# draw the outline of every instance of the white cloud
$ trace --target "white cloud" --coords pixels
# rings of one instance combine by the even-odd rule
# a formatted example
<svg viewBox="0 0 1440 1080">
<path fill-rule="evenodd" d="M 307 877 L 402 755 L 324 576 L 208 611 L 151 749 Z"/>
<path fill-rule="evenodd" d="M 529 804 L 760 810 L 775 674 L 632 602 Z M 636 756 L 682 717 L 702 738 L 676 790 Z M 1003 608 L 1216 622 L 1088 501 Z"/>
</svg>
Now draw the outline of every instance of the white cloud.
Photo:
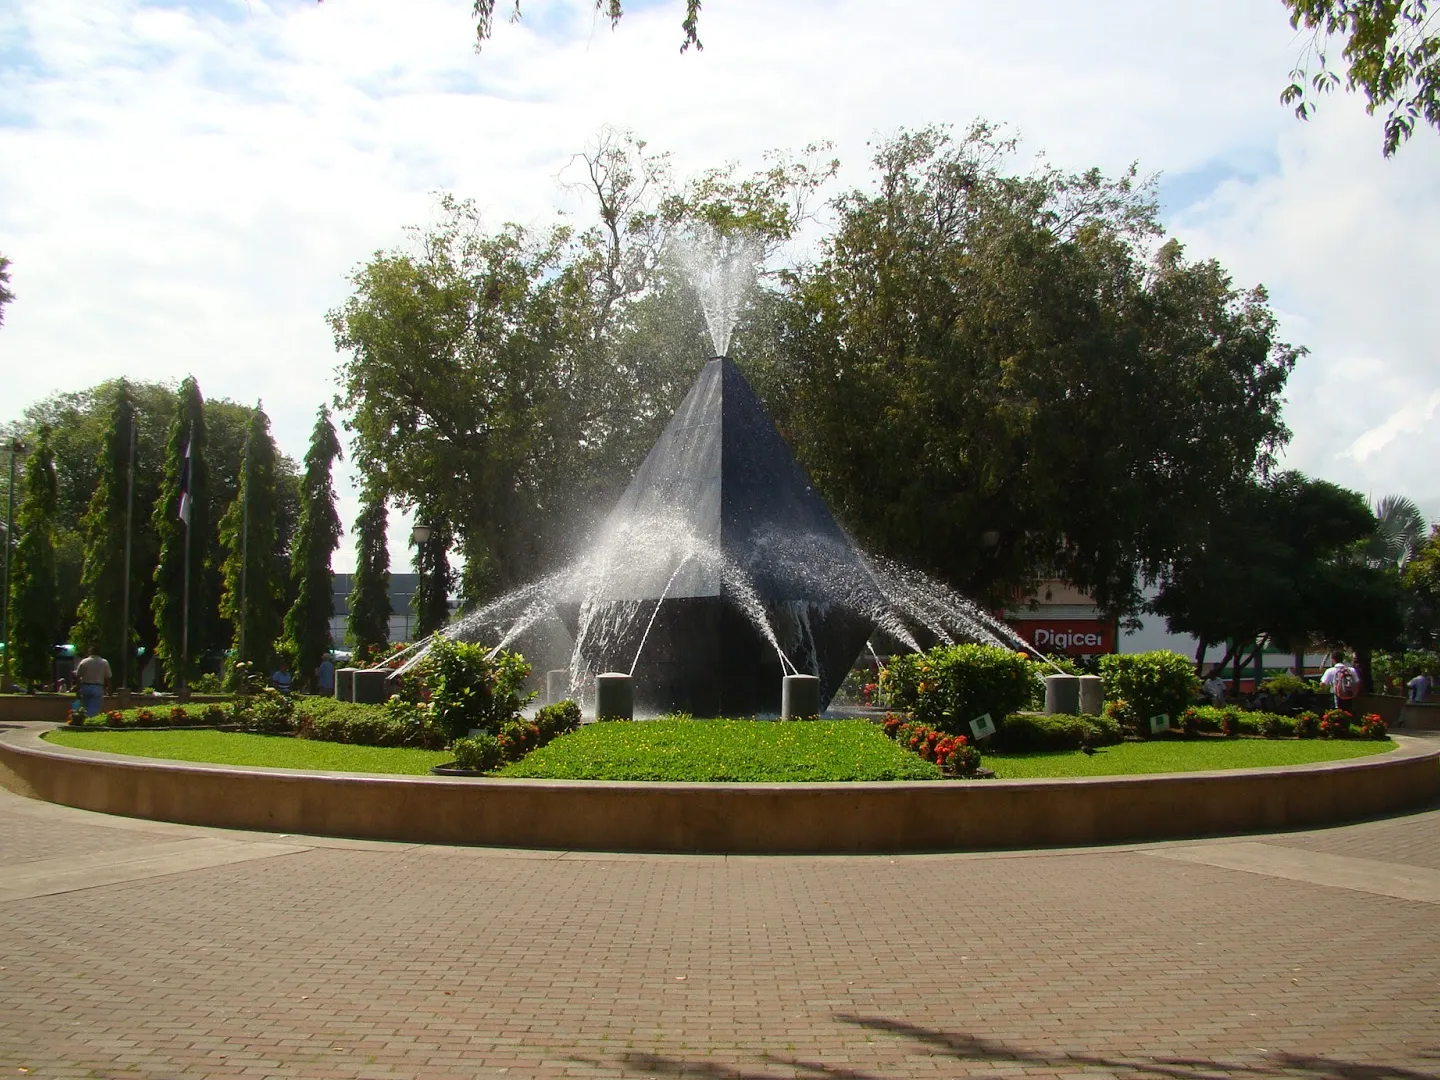
<svg viewBox="0 0 1440 1080">
<path fill-rule="evenodd" d="M 1424 295 L 1439 269 L 1440 197 L 1433 184 L 1440 142 L 1426 130 L 1391 163 L 1379 160 L 1379 129 L 1354 99 L 1335 98 L 1312 125 L 1298 125 L 1275 100 L 1298 47 L 1280 9 L 1238 0 L 1199 5 L 1049 0 L 1026 6 L 902 0 L 878 7 L 867 0 L 727 0 L 702 12 L 703 53 L 679 54 L 679 1 L 632 9 L 613 33 L 588 0 L 526 0 L 526 22 L 500 25 L 477 58 L 467 0 L 211 0 L 153 5 L 137 0 L 14 0 L 0 22 L 0 250 L 12 258 L 16 300 L 0 333 L 4 420 L 41 395 L 122 374 L 151 379 L 197 375 L 206 394 L 264 400 L 283 448 L 301 456 L 316 407 L 333 393 L 336 357 L 323 314 L 346 297 L 346 274 L 375 250 L 402 242 L 402 226 L 429 221 L 437 188 L 475 198 L 489 220 L 539 220 L 573 201 L 554 182 L 569 158 L 605 123 L 631 128 L 674 157 L 682 176 L 730 159 L 754 167 L 764 150 L 833 138 L 849 184 L 865 183 L 869 141 L 901 126 L 984 117 L 1009 123 L 1059 165 L 1121 169 L 1131 161 L 1185 179 L 1185 206 L 1175 224 L 1192 257 L 1218 256 L 1243 284 L 1267 283 L 1289 334 L 1313 350 L 1293 378 L 1287 420 L 1295 432 L 1289 463 L 1369 490 L 1440 496 L 1426 461 L 1435 458 L 1433 353 L 1440 316 Z M 404 523 L 396 522 L 393 548 L 402 563 Z M 351 521 L 357 505 L 347 486 L 342 514 Z"/>
</svg>

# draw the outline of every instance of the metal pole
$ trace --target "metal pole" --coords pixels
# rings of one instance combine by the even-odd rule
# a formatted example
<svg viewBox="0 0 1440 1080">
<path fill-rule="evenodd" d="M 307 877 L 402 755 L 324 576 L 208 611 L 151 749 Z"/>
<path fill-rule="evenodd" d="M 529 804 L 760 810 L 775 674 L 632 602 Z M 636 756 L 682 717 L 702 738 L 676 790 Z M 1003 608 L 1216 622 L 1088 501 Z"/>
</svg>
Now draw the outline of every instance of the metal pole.
<svg viewBox="0 0 1440 1080">
<path fill-rule="evenodd" d="M 8 499 L 3 564 L 4 573 L 3 588 L 3 598 L 0 602 L 0 638 L 4 644 L 3 672 L 0 672 L 0 689 L 8 691 L 10 686 L 12 643 L 10 639 L 9 612 L 10 578 L 10 551 L 13 539 L 14 521 L 14 494 L 18 440 L 13 440 L 8 448 L 10 454 Z"/>
<path fill-rule="evenodd" d="M 127 490 L 124 553 L 124 574 L 122 596 L 122 638 L 120 658 L 120 676 L 116 690 L 128 688 L 128 664 L 130 652 L 129 613 L 134 481 L 134 469 L 136 438 L 135 410 L 132 405 L 129 416 L 129 460 L 127 472 Z"/>
</svg>

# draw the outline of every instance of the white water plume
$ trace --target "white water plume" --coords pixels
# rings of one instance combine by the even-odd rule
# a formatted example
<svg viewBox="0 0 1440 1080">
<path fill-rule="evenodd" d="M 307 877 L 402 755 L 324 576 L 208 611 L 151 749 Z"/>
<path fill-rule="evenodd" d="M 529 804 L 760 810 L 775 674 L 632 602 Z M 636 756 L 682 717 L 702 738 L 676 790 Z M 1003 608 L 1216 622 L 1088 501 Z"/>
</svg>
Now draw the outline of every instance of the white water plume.
<svg viewBox="0 0 1440 1080">
<path fill-rule="evenodd" d="M 716 356 L 726 356 L 745 296 L 754 285 L 759 265 L 764 257 L 764 245 L 758 236 L 749 232 L 724 233 L 707 224 L 696 226 L 674 243 L 673 251 L 697 293 Z"/>
</svg>

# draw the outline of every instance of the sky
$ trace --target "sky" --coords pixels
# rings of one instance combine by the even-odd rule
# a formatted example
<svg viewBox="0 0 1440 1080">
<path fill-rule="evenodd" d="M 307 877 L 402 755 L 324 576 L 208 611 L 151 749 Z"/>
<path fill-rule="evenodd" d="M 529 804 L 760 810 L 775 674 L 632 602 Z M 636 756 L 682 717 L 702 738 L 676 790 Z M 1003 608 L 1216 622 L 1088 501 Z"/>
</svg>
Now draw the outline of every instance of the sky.
<svg viewBox="0 0 1440 1080">
<path fill-rule="evenodd" d="M 494 37 L 477 56 L 468 0 L 0 0 L 0 251 L 11 259 L 13 302 L 0 329 L 0 423 L 40 398 L 114 377 L 177 380 L 193 373 L 207 396 L 263 402 L 283 451 L 302 457 L 317 408 L 332 398 L 339 361 L 325 315 L 349 295 L 348 275 L 376 251 L 408 243 L 405 227 L 435 222 L 437 191 L 474 199 L 488 225 L 543 222 L 580 209 L 561 184 L 566 163 L 606 126 L 631 131 L 672 156 L 680 179 L 725 162 L 758 169 L 766 152 L 829 139 L 843 165 L 833 191 L 867 186 L 873 143 L 905 127 L 989 119 L 1021 137 L 1020 169 L 1041 153 L 1058 167 L 1158 173 L 1163 222 L 1192 258 L 1217 258 L 1241 287 L 1266 286 L 1286 340 L 1310 349 L 1290 380 L 1285 418 L 1294 435 L 1281 463 L 1376 496 L 1403 493 L 1439 519 L 1440 305 L 1424 299 L 1440 272 L 1440 136 L 1425 128 L 1390 161 L 1381 157 L 1381 122 L 1349 94 L 1324 99 L 1316 119 L 1302 124 L 1277 99 L 1303 47 L 1279 0 L 1214 0 L 1204 5 L 1148 0 L 1036 0 L 1024 5 L 975 0 L 708 0 L 699 22 L 704 51 L 680 54 L 682 1 L 631 0 L 617 29 L 595 16 L 592 0 L 526 0 L 519 24 L 497 19 Z M 348 464 L 336 473 L 343 520 L 353 522 L 358 505 Z M 392 515 L 393 568 L 403 570 L 407 521 Z M 349 535 L 333 567 L 354 565 Z"/>
</svg>

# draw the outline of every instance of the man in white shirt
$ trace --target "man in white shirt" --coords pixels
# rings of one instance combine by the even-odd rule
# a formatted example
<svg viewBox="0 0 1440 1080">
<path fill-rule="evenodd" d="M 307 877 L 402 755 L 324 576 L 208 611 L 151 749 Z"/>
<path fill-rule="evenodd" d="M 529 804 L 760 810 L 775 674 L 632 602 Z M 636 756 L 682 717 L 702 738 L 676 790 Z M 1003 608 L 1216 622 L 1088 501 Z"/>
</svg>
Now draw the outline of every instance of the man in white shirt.
<svg viewBox="0 0 1440 1080">
<path fill-rule="evenodd" d="M 1349 710 L 1360 689 L 1360 683 L 1358 671 L 1346 661 L 1342 653 L 1333 655 L 1333 664 L 1321 675 L 1321 683 L 1331 690 L 1335 708 Z"/>
<path fill-rule="evenodd" d="M 112 674 L 110 666 L 106 660 L 99 655 L 98 646 L 91 644 L 86 655 L 76 666 L 75 673 L 78 694 L 88 717 L 94 717 L 101 709 L 104 697 L 109 690 Z"/>
<path fill-rule="evenodd" d="M 1407 683 L 1408 695 L 1408 701 L 1412 703 L 1423 703 L 1428 695 L 1431 685 L 1431 681 L 1427 673 L 1421 672 Z"/>
</svg>

